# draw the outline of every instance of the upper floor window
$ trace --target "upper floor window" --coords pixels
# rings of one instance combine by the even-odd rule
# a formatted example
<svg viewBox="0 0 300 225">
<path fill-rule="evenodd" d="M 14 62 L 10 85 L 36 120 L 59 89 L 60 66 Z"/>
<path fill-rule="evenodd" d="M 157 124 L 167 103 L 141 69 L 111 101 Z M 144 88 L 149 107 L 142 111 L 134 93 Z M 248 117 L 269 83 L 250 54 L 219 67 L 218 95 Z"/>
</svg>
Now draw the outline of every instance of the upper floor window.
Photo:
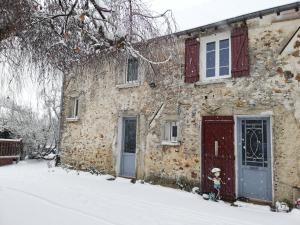
<svg viewBox="0 0 300 225">
<path fill-rule="evenodd" d="M 233 28 L 232 30 L 221 33 L 212 34 L 204 37 L 200 37 L 200 45 L 198 44 L 199 39 L 195 37 L 189 38 L 185 40 L 185 83 L 194 83 L 200 80 L 205 82 L 206 81 L 231 77 L 236 78 L 250 75 L 249 45 L 248 30 L 247 26 L 243 25 L 242 26 Z"/>
<path fill-rule="evenodd" d="M 138 60 L 139 59 L 135 58 L 132 57 L 128 59 L 128 63 L 126 77 L 126 83 L 134 83 L 138 81 Z"/>
<path fill-rule="evenodd" d="M 224 33 L 220 34 L 217 34 L 201 38 L 201 45 L 200 43 L 201 51 L 201 64 L 200 69 L 201 67 L 202 80 L 207 80 L 224 78 L 231 77 L 231 65 L 230 67 L 231 62 L 230 39 L 230 34 Z"/>
<path fill-rule="evenodd" d="M 79 99 L 76 97 L 72 97 L 70 100 L 70 108 L 68 118 L 72 118 L 73 119 L 78 118 L 79 110 Z"/>
</svg>

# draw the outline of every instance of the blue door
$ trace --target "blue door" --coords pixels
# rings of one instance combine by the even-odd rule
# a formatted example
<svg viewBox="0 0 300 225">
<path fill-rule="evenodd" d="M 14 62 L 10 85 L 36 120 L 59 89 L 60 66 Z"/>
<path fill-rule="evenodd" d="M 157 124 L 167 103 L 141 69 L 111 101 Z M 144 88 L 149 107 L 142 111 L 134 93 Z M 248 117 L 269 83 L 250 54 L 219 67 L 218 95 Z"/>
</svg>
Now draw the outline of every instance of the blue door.
<svg viewBox="0 0 300 225">
<path fill-rule="evenodd" d="M 237 137 L 238 143 L 237 149 L 238 153 L 238 196 L 253 199 L 255 200 L 272 201 L 272 186 L 271 155 L 270 118 L 239 118 L 238 121 Z"/>
<path fill-rule="evenodd" d="M 135 177 L 136 175 L 136 167 L 135 163 L 136 159 L 136 117 L 128 117 L 123 119 L 123 134 L 121 164 L 121 171 L 120 175 L 126 177 Z"/>
</svg>

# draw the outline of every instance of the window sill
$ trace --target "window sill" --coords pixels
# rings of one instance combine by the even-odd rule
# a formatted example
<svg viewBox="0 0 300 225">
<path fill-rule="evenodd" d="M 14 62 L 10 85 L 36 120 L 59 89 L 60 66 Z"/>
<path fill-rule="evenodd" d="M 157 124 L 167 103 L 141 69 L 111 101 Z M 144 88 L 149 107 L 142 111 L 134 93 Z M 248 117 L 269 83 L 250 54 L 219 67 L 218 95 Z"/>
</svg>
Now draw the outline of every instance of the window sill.
<svg viewBox="0 0 300 225">
<path fill-rule="evenodd" d="M 78 122 L 79 120 L 79 118 L 77 117 L 75 118 L 66 118 L 66 121 L 69 122 Z"/>
<path fill-rule="evenodd" d="M 180 146 L 180 142 L 179 141 L 175 142 L 163 141 L 162 140 L 161 145 L 168 146 Z"/>
<path fill-rule="evenodd" d="M 220 79 L 205 81 L 199 81 L 193 84 L 196 86 L 205 86 L 215 84 L 224 84 L 231 78 L 223 78 L 225 79 Z"/>
<path fill-rule="evenodd" d="M 116 86 L 118 89 L 131 88 L 140 86 L 140 82 L 138 81 L 131 83 L 127 83 L 116 85 Z"/>
</svg>

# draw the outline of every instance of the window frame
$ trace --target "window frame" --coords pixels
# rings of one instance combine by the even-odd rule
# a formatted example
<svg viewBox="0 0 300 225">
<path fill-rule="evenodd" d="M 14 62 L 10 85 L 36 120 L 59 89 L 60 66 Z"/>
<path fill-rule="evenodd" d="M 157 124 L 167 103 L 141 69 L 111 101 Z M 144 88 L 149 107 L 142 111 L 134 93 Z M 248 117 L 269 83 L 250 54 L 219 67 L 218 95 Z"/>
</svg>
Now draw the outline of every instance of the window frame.
<svg viewBox="0 0 300 225">
<path fill-rule="evenodd" d="M 71 96 L 70 101 L 72 105 L 70 106 L 70 110 L 69 114 L 68 119 L 78 119 L 79 117 L 79 97 L 72 97 Z"/>
<path fill-rule="evenodd" d="M 169 143 L 174 144 L 179 143 L 179 122 L 176 120 L 165 120 L 163 126 L 163 131 L 162 136 L 163 134 L 162 142 L 163 144 L 167 144 Z M 173 127 L 177 126 L 176 131 L 176 136 L 177 137 L 173 136 Z M 167 139 L 166 136 L 168 135 L 165 134 L 168 134 L 169 137 Z M 167 133 L 167 130 L 165 129 L 169 129 Z"/>
<path fill-rule="evenodd" d="M 134 57 L 128 57 L 127 60 L 126 69 L 124 84 L 135 84 L 139 82 L 139 62 L 138 58 Z M 136 60 L 137 64 L 137 78 L 136 80 L 128 81 L 129 67 L 129 61 L 132 60 L 134 60 L 132 59 Z"/>
<path fill-rule="evenodd" d="M 204 81 L 219 80 L 223 79 L 230 78 L 232 77 L 231 70 L 231 34 L 228 30 L 228 32 L 225 32 L 214 34 L 200 38 L 200 62 L 201 80 Z M 226 39 L 230 40 L 229 41 L 229 47 L 228 45 L 229 51 L 229 74 L 227 75 L 221 75 L 220 77 L 220 41 Z M 206 75 L 207 69 L 206 65 L 207 59 L 207 53 L 206 48 L 207 44 L 212 42 L 215 42 L 215 76 L 211 77 L 207 77 Z"/>
</svg>

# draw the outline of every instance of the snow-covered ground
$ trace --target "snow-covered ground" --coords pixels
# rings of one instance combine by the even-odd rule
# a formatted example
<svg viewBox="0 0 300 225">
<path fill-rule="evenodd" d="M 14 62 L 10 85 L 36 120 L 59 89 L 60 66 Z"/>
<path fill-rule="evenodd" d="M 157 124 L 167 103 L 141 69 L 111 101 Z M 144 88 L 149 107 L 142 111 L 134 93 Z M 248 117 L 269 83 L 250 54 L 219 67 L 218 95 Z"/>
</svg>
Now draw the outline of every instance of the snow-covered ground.
<svg viewBox="0 0 300 225">
<path fill-rule="evenodd" d="M 201 196 L 174 189 L 140 183 L 132 184 L 128 179 L 118 178 L 114 181 L 106 180 L 107 176 L 97 176 L 82 172 L 78 174 L 74 171 L 67 171 L 60 168 L 53 168 L 49 169 L 46 162 L 28 161 L 13 165 L 0 167 L 0 225 L 128 225 L 286 225 L 293 225 L 300 224 L 300 210 L 294 210 L 290 213 L 279 213 L 271 212 L 268 207 L 245 204 L 241 207 L 233 207 L 225 203 L 219 203 L 203 200 Z"/>
</svg>

